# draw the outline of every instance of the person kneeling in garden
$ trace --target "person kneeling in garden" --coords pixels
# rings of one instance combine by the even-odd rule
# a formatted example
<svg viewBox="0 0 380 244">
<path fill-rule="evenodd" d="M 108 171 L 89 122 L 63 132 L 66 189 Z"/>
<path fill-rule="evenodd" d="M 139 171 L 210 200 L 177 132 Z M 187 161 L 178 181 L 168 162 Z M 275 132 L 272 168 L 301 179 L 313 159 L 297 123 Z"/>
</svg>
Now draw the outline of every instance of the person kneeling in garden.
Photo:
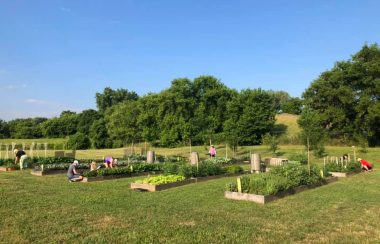
<svg viewBox="0 0 380 244">
<path fill-rule="evenodd" d="M 104 158 L 104 166 L 107 168 L 113 168 L 114 160 L 112 156 L 108 156 Z"/>
<path fill-rule="evenodd" d="M 366 171 L 367 172 L 371 172 L 373 168 L 373 165 L 365 160 L 360 158 L 358 158 L 359 163 L 360 162 L 362 170 Z"/>
<path fill-rule="evenodd" d="M 25 152 L 26 151 L 16 149 L 14 150 L 15 156 L 15 164 L 19 163 L 20 167 L 20 170 L 23 170 L 24 166 L 27 167 L 26 161 L 28 158 L 28 157 Z"/>
<path fill-rule="evenodd" d="M 71 181 L 78 181 L 83 180 L 83 177 L 79 174 L 78 174 L 76 170 L 76 166 L 80 165 L 79 164 L 79 163 L 76 159 L 69 167 L 67 174 L 68 179 Z"/>
</svg>

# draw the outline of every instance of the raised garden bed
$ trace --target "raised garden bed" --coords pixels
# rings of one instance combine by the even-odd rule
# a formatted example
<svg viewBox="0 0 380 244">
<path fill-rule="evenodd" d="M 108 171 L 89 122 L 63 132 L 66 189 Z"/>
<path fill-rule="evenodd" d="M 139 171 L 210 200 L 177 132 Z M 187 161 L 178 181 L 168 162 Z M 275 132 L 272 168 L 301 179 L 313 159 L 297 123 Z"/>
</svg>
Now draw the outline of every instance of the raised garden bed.
<svg viewBox="0 0 380 244">
<path fill-rule="evenodd" d="M 299 186 L 285 191 L 279 192 L 273 195 L 263 195 L 244 193 L 225 191 L 225 195 L 224 193 L 225 198 L 229 199 L 238 200 L 250 201 L 262 204 L 265 204 L 278 199 L 304 191 L 308 189 L 310 189 L 318 187 L 322 185 L 325 185 L 338 180 L 338 178 L 336 177 L 328 177 L 330 178 L 325 178 L 320 184 L 312 185 L 304 186 L 306 185 Z"/>
<path fill-rule="evenodd" d="M 360 173 L 360 171 L 355 171 L 353 172 L 329 172 L 329 174 L 330 174 L 334 177 L 342 178 L 347 177 Z"/>
<path fill-rule="evenodd" d="M 131 173 L 115 175 L 100 176 L 92 177 L 83 177 L 82 183 L 83 182 L 92 182 L 99 181 L 116 179 L 123 178 L 127 178 L 141 176 L 146 176 L 151 174 L 155 174 L 155 172 L 142 172 L 138 173 Z"/>
<path fill-rule="evenodd" d="M 145 190 L 151 192 L 165 190 L 171 188 L 189 184 L 194 183 L 206 182 L 207 181 L 225 177 L 237 176 L 245 173 L 240 173 L 238 174 L 227 174 L 211 176 L 201 177 L 186 179 L 185 180 L 176 182 L 159 185 L 146 184 L 140 183 L 131 183 L 131 189 L 136 189 Z"/>
<path fill-rule="evenodd" d="M 131 183 L 131 189 L 135 189 L 144 190 L 151 192 L 159 191 L 164 190 L 171 188 L 185 185 L 197 182 L 194 180 L 196 179 L 186 179 L 186 180 L 175 182 L 165 184 L 157 185 L 148 184 L 138 183 Z"/>
<path fill-rule="evenodd" d="M 17 168 L 15 168 L 2 166 L 0 167 L 0 171 L 4 172 L 13 171 L 20 170 Z"/>
<path fill-rule="evenodd" d="M 42 171 L 38 170 L 32 170 L 31 173 L 32 175 L 37 176 L 53 175 L 54 174 L 63 174 L 67 172 L 67 170 L 55 170 L 51 169 L 53 170 L 46 170 Z"/>
</svg>

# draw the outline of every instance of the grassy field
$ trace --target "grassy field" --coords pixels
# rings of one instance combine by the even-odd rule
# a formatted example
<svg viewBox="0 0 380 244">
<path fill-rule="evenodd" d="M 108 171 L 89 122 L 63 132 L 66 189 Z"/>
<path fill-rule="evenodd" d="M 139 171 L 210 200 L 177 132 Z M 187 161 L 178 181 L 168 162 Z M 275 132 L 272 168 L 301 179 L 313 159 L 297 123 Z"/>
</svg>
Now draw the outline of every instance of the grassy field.
<svg viewBox="0 0 380 244">
<path fill-rule="evenodd" d="M 6 144 L 10 144 L 14 143 L 19 144 L 25 143 L 29 145 L 30 144 L 34 142 L 35 143 L 39 143 L 58 144 L 65 144 L 67 140 L 68 139 L 62 138 L 41 138 L 39 139 L 0 139 L 0 143 L 4 145 Z"/>
<path fill-rule="evenodd" d="M 307 242 L 316 243 L 351 243 L 378 242 L 380 238 L 380 210 L 378 206 L 380 199 L 380 170 L 369 173 L 364 173 L 324 186 L 281 199 L 266 205 L 224 199 L 223 194 L 225 184 L 235 178 L 225 178 L 202 183 L 193 184 L 154 193 L 132 191 L 128 186 L 134 179 L 121 179 L 109 181 L 88 183 L 69 183 L 63 175 L 40 177 L 32 176 L 28 171 L 20 172 L 0 172 L 0 234 L 4 243 L 50 243 L 54 242 L 113 243 L 247 243 L 260 242 L 271 243 L 288 242 L 303 243 Z M 380 149 L 372 149 L 369 153 L 361 156 L 375 163 L 375 168 L 380 164 L 376 162 Z M 331 152 L 340 153 L 345 152 L 345 148 L 327 148 Z"/>
</svg>

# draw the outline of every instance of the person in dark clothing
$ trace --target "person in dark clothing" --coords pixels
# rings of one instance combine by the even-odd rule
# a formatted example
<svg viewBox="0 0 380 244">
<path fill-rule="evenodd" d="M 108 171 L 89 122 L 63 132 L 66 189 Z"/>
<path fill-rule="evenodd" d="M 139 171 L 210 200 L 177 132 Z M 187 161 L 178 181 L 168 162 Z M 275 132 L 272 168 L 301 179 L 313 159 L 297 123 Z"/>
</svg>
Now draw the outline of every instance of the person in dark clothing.
<svg viewBox="0 0 380 244">
<path fill-rule="evenodd" d="M 79 174 L 78 174 L 76 170 L 76 166 L 80 165 L 79 164 L 79 163 L 76 159 L 69 167 L 68 171 L 67 172 L 67 176 L 70 181 L 78 181 L 83 180 L 83 177 Z"/>
<path fill-rule="evenodd" d="M 26 161 L 28 157 L 25 152 L 26 151 L 16 149 L 14 150 L 15 156 L 15 164 L 19 163 L 20 167 L 20 171 L 21 170 L 26 167 L 27 167 Z"/>
</svg>

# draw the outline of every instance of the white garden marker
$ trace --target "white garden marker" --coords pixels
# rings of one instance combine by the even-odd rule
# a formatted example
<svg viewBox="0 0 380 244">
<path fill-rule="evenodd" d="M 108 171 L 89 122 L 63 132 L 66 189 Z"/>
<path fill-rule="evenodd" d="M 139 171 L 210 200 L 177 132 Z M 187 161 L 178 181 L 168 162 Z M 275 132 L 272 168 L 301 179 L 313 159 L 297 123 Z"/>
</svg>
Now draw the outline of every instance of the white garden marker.
<svg viewBox="0 0 380 244">
<path fill-rule="evenodd" d="M 44 143 L 45 151 L 45 157 L 47 157 L 47 149 L 48 143 Z"/>
</svg>

